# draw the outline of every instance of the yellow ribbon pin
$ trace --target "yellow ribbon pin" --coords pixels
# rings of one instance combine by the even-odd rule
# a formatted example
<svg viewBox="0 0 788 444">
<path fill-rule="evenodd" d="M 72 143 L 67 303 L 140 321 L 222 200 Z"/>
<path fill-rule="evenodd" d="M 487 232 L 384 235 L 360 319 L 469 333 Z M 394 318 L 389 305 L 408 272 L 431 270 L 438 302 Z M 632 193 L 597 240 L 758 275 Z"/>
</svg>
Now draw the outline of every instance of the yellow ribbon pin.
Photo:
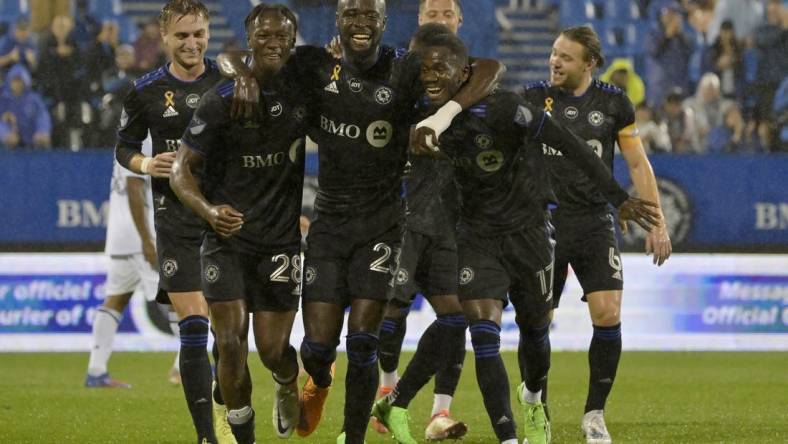
<svg viewBox="0 0 788 444">
<path fill-rule="evenodd" d="M 175 106 L 174 100 L 175 94 L 171 91 L 166 91 L 164 95 L 165 99 L 165 106 Z"/>
<path fill-rule="evenodd" d="M 331 80 L 335 81 L 339 81 L 340 79 L 340 75 L 341 69 L 342 69 L 340 65 L 335 65 L 333 72 L 331 76 Z"/>
<path fill-rule="evenodd" d="M 545 109 L 543 109 L 547 112 L 552 112 L 553 110 L 553 106 L 552 108 L 553 103 L 553 99 L 551 97 L 547 97 L 545 100 Z"/>
</svg>

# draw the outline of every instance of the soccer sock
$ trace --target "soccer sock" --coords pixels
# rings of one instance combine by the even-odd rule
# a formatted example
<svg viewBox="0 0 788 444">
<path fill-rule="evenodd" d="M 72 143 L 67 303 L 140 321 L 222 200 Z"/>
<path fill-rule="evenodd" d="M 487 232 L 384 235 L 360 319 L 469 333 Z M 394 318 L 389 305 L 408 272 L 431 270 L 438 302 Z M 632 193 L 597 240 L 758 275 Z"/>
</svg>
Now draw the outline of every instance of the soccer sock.
<svg viewBox="0 0 788 444">
<path fill-rule="evenodd" d="M 380 342 L 379 357 L 381 370 L 389 375 L 396 374 L 399 362 L 402 344 L 406 333 L 406 316 L 394 318 L 390 317 L 384 318 L 381 324 L 380 333 Z M 396 384 L 396 380 L 393 384 L 389 385 L 390 379 L 384 381 L 384 386 L 392 387 Z"/>
<path fill-rule="evenodd" d="M 332 382 L 332 378 L 330 372 L 331 365 L 336 360 L 336 343 L 332 346 L 315 342 L 305 337 L 300 347 L 301 357 L 304 367 L 308 374 L 312 377 L 313 381 L 318 387 L 325 388 L 330 386 Z"/>
<path fill-rule="evenodd" d="M 90 355 L 88 367 L 88 375 L 93 376 L 100 376 L 107 373 L 107 364 L 112 352 L 112 344 L 122 318 L 121 314 L 115 310 L 102 306 L 97 309 L 93 323 L 92 334 L 93 344 Z"/>
<path fill-rule="evenodd" d="M 521 331 L 520 340 L 518 350 L 518 359 L 521 370 L 521 375 L 528 390 L 533 393 L 539 392 L 542 388 L 550 367 L 550 362 L 551 348 L 549 336 L 549 323 L 546 327 Z"/>
<path fill-rule="evenodd" d="M 466 352 L 465 346 L 466 342 L 465 335 L 465 328 L 463 327 L 462 332 L 458 333 L 453 339 L 456 343 L 452 342 L 451 346 L 447 345 L 445 349 L 447 356 L 446 365 L 440 368 L 436 374 L 435 379 L 435 386 L 434 393 L 437 395 L 448 395 L 449 401 L 453 396 L 460 379 Z M 465 317 L 461 315 L 449 315 L 457 317 L 458 316 L 462 318 L 463 325 L 465 325 Z"/>
<path fill-rule="evenodd" d="M 393 394 L 390 398 L 393 406 L 406 408 L 418 392 L 440 368 L 446 367 L 451 352 L 460 347 L 464 347 L 465 329 L 466 325 L 464 315 L 454 314 L 439 316 L 425 331 L 419 341 L 415 355 L 409 363 Z"/>
<path fill-rule="evenodd" d="M 500 327 L 495 322 L 487 320 L 481 320 L 470 323 L 470 329 L 472 344 L 475 355 L 477 381 L 484 400 L 484 404 L 497 438 L 501 441 L 516 439 L 516 425 L 511 411 L 510 396 L 507 372 L 500 354 Z"/>
<path fill-rule="evenodd" d="M 346 341 L 348 360 L 348 368 L 346 376 L 346 384 L 344 414 L 344 424 L 343 428 L 348 442 L 363 442 L 378 384 L 377 352 L 379 344 L 378 336 L 364 332 L 354 332 L 347 335 Z"/>
<path fill-rule="evenodd" d="M 227 419 L 233 434 L 235 437 L 238 444 L 253 444 L 255 441 L 255 426 L 254 422 L 255 414 L 251 406 L 246 406 L 239 409 L 227 411 Z"/>
<path fill-rule="evenodd" d="M 431 417 L 443 411 L 449 411 L 450 409 L 453 396 L 444 394 L 435 394 L 434 396 L 433 405 L 431 413 Z"/>
<path fill-rule="evenodd" d="M 275 381 L 282 385 L 287 385 L 292 383 L 298 376 L 299 369 L 296 350 L 291 344 L 285 350 L 276 369 L 272 373 Z"/>
<path fill-rule="evenodd" d="M 213 370 L 213 380 L 216 384 L 213 384 L 213 391 L 212 395 L 215 402 L 220 405 L 224 405 L 224 401 L 221 392 L 219 381 L 219 374 L 218 370 L 219 366 L 219 350 L 215 332 L 212 328 L 211 333 L 214 339 L 212 349 L 211 351 L 214 362 Z"/>
<path fill-rule="evenodd" d="M 211 442 L 216 442 L 212 421 L 211 389 L 212 377 L 211 369 L 207 351 L 208 334 L 209 326 L 208 319 L 202 316 L 193 315 L 185 318 L 179 322 L 181 344 L 180 363 L 182 383 L 185 396 L 199 440 L 204 438 Z"/>
<path fill-rule="evenodd" d="M 590 371 L 589 390 L 584 412 L 595 410 L 603 410 L 614 381 L 622 349 L 621 330 L 621 323 L 614 326 L 604 327 L 593 325 L 594 331 L 588 355 Z"/>
</svg>

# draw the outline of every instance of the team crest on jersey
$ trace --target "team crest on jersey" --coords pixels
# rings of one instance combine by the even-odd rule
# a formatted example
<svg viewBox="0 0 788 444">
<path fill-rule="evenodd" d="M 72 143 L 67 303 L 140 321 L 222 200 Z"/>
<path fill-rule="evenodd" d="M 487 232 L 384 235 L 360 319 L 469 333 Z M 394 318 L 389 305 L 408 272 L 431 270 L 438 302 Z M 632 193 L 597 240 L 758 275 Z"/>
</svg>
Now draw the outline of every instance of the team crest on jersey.
<svg viewBox="0 0 788 444">
<path fill-rule="evenodd" d="M 375 93 L 375 99 L 377 103 L 381 105 L 385 105 L 391 102 L 393 91 L 389 88 L 384 86 L 377 89 Z"/>
<path fill-rule="evenodd" d="M 269 114 L 273 117 L 277 117 L 281 115 L 283 111 L 283 107 L 281 103 L 277 101 L 270 106 L 269 110 Z"/>
<path fill-rule="evenodd" d="M 309 266 L 305 268 L 304 273 L 304 281 L 307 285 L 311 285 L 315 280 L 317 276 L 317 273 L 314 267 Z"/>
<path fill-rule="evenodd" d="M 601 126 L 604 122 L 604 114 L 601 112 L 595 110 L 588 114 L 588 122 L 592 125 L 596 127 L 597 127 Z"/>
<path fill-rule="evenodd" d="M 178 111 L 175 108 L 175 104 L 174 100 L 175 94 L 171 91 L 166 91 L 164 94 L 166 108 L 162 116 L 163 118 L 167 118 L 174 117 L 179 115 Z"/>
<path fill-rule="evenodd" d="M 502 152 L 497 150 L 490 150 L 479 153 L 476 158 L 477 164 L 480 168 L 486 172 L 493 172 L 497 171 L 501 168 L 503 164 L 504 156 Z"/>
<path fill-rule="evenodd" d="M 528 126 L 533 119 L 533 115 L 531 111 L 526 107 L 522 105 L 519 105 L 514 119 L 515 123 L 516 123 L 524 127 Z"/>
<path fill-rule="evenodd" d="M 198 106 L 200 101 L 200 97 L 198 94 L 192 93 L 194 94 L 190 94 L 186 97 L 185 102 L 188 107 L 192 109 L 196 109 Z"/>
<path fill-rule="evenodd" d="M 383 148 L 390 142 L 393 136 L 393 128 L 392 124 L 384 120 L 379 120 L 371 123 L 367 128 L 366 135 L 367 140 L 370 145 L 376 148 Z"/>
<path fill-rule="evenodd" d="M 407 270 L 400 268 L 397 273 L 396 278 L 396 283 L 399 285 L 403 285 L 407 283 L 409 279 L 409 275 L 407 271 Z"/>
<path fill-rule="evenodd" d="M 220 276 L 220 270 L 217 265 L 211 264 L 206 267 L 204 274 L 206 281 L 210 283 L 214 283 L 218 281 Z"/>
<path fill-rule="evenodd" d="M 194 116 L 190 124 L 189 130 L 191 134 L 195 135 L 199 135 L 203 132 L 207 125 L 207 124 L 198 118 L 199 117 Z"/>
<path fill-rule="evenodd" d="M 165 277 L 170 277 L 174 276 L 177 272 L 178 268 L 178 262 L 174 259 L 166 259 L 161 266 L 161 270 Z"/>
<path fill-rule="evenodd" d="M 348 82 L 348 86 L 351 91 L 355 93 L 360 93 L 363 89 L 363 84 L 360 80 L 355 78 L 351 78 Z"/>
<path fill-rule="evenodd" d="M 480 134 L 475 137 L 474 142 L 477 147 L 483 150 L 489 149 L 493 144 L 493 140 L 489 135 L 485 134 Z"/>
<path fill-rule="evenodd" d="M 573 120 L 577 118 L 579 114 L 578 108 L 571 106 L 564 108 L 563 114 L 564 116 L 565 117 L 570 120 Z"/>
<path fill-rule="evenodd" d="M 471 282 L 474 278 L 474 270 L 470 267 L 465 267 L 460 270 L 459 281 L 460 285 L 465 285 Z"/>
</svg>

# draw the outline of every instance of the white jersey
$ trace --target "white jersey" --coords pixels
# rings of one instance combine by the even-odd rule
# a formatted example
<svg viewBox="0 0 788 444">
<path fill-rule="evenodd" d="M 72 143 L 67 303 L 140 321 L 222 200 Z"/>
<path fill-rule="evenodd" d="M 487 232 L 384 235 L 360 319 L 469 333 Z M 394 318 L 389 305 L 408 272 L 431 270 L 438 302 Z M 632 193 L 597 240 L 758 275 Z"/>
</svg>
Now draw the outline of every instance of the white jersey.
<svg viewBox="0 0 788 444">
<path fill-rule="evenodd" d="M 152 239 L 156 239 L 153 230 L 154 225 L 150 176 L 136 174 L 119 165 L 115 159 L 111 183 L 105 253 L 112 256 L 142 254 L 142 242 L 132 217 L 127 194 L 126 178 L 133 177 L 143 179 L 145 183 L 146 209 L 146 216 L 148 227 Z M 150 136 L 143 141 L 142 153 L 149 157 L 152 152 L 152 145 Z"/>
</svg>

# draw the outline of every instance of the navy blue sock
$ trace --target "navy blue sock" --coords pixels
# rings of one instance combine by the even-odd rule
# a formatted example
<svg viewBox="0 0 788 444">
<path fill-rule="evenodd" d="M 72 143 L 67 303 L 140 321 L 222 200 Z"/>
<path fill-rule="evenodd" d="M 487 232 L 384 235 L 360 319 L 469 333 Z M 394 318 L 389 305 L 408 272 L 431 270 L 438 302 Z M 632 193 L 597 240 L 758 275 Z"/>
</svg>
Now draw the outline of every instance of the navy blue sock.
<svg viewBox="0 0 788 444">
<path fill-rule="evenodd" d="M 398 318 L 387 317 L 383 319 L 380 330 L 380 345 L 379 354 L 380 366 L 383 371 L 389 373 L 394 372 L 398 367 L 402 344 L 406 333 L 406 315 Z"/>
<path fill-rule="evenodd" d="M 590 371 L 589 390 L 584 412 L 594 410 L 603 410 L 608 396 L 612 388 L 621 354 L 622 345 L 621 334 L 621 323 L 608 327 L 593 326 L 594 331 L 588 355 Z"/>
<path fill-rule="evenodd" d="M 518 350 L 518 359 L 521 371 L 521 376 L 528 390 L 535 393 L 542 389 L 545 384 L 550 366 L 551 345 L 549 335 L 549 325 L 542 328 L 536 329 L 521 330 L 520 339 Z"/>
<path fill-rule="evenodd" d="M 331 365 L 336 360 L 336 345 L 328 345 L 315 342 L 305 337 L 300 347 L 302 361 L 305 369 L 317 386 L 322 388 L 329 387 L 333 381 L 330 372 Z"/>
<path fill-rule="evenodd" d="M 377 365 L 377 352 L 379 344 L 379 338 L 373 334 L 362 332 L 352 332 L 347 335 L 346 341 L 348 360 L 348 368 L 346 376 L 345 392 L 344 423 L 343 429 L 346 434 L 346 443 L 363 443 L 379 380 L 379 375 Z"/>
<path fill-rule="evenodd" d="M 181 344 L 179 361 L 183 388 L 186 400 L 198 437 L 198 441 L 205 439 L 212 444 L 216 442 L 212 420 L 211 388 L 212 382 L 212 373 L 207 351 L 209 324 L 208 319 L 202 316 L 194 315 L 185 318 L 179 322 L 180 338 Z"/>
<path fill-rule="evenodd" d="M 485 407 L 498 440 L 503 441 L 516 438 L 516 426 L 511 408 L 509 385 L 507 372 L 500 354 L 500 327 L 495 322 L 487 320 L 479 320 L 471 323 L 469 328 L 471 335 L 472 344 L 475 355 L 477 381 L 483 397 Z"/>
<path fill-rule="evenodd" d="M 464 315 L 459 314 L 457 315 L 447 315 L 443 317 L 439 317 L 439 321 L 443 318 L 447 319 L 456 327 L 462 327 L 462 331 L 454 334 L 446 345 L 444 352 L 446 353 L 445 365 L 439 369 L 435 376 L 435 384 L 434 393 L 453 396 L 460 379 L 466 353 L 465 345 L 466 341 L 465 330 L 467 326 Z"/>
</svg>

